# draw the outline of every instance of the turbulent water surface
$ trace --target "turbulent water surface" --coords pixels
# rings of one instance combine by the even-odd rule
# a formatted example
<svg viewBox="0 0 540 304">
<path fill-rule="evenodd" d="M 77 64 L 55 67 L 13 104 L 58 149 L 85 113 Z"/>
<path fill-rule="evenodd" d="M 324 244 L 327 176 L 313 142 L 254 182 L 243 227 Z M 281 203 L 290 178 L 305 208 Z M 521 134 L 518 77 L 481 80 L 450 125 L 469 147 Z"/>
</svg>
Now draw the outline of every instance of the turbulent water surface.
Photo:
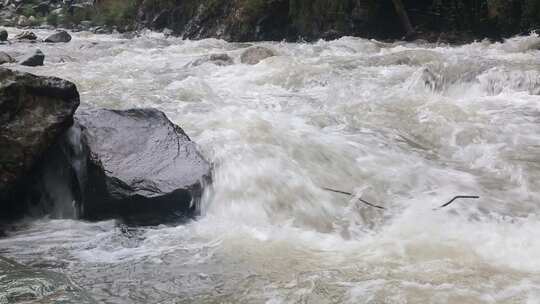
<svg viewBox="0 0 540 304">
<path fill-rule="evenodd" d="M 215 166 L 213 187 L 206 192 L 202 217 L 185 225 L 124 229 L 112 221 L 93 223 L 72 220 L 46 219 L 30 222 L 0 241 L 0 253 L 26 264 L 66 273 L 102 303 L 540 303 L 540 96 L 540 38 L 536 35 L 514 38 L 502 43 L 480 42 L 459 47 L 409 43 L 386 44 L 358 38 L 312 43 L 261 43 L 280 54 L 253 66 L 240 64 L 240 53 L 251 45 L 214 40 L 184 41 L 149 32 L 135 39 L 78 32 L 70 44 L 40 45 L 20 43 L 0 46 L 0 50 L 23 53 L 39 46 L 47 56 L 44 68 L 13 67 L 38 74 L 60 76 L 78 84 L 83 105 L 114 108 L 155 107 L 163 111 L 199 144 L 202 152 Z M 234 65 L 192 64 L 206 54 L 228 53 L 235 61 Z M 387 207 L 386 211 L 372 208 L 350 197 L 325 191 L 323 186 L 348 191 L 368 201 Z M 479 200 L 461 200 L 442 210 L 433 209 L 460 194 L 481 196 Z"/>
</svg>

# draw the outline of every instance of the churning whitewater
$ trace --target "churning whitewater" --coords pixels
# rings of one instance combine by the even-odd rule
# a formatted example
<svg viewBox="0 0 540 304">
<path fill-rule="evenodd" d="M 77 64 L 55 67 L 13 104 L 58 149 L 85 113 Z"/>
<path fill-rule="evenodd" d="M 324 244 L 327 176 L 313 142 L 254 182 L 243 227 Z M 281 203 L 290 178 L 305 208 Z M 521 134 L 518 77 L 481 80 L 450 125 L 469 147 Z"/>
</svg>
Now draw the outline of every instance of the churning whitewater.
<svg viewBox="0 0 540 304">
<path fill-rule="evenodd" d="M 83 105 L 113 108 L 154 107 L 163 111 L 199 144 L 202 153 L 214 163 L 213 185 L 206 191 L 200 219 L 175 227 L 124 228 L 113 221 L 95 223 L 49 218 L 27 224 L 0 241 L 0 253 L 21 263 L 65 273 L 102 303 L 540 303 L 540 98 L 540 36 L 515 37 L 502 43 L 479 42 L 458 47 L 419 43 L 386 43 L 351 37 L 329 42 L 305 43 L 256 43 L 274 49 L 278 55 L 253 66 L 240 63 L 240 53 L 252 44 L 229 43 L 219 40 L 184 41 L 148 31 L 136 39 L 76 32 L 70 44 L 39 44 L 47 59 L 44 68 L 11 67 L 38 74 L 58 76 L 77 83 Z M 193 64 L 206 55 L 226 53 L 236 61 L 233 65 Z M 386 211 L 372 208 L 351 197 L 325 191 L 324 187 L 352 192 L 370 202 L 386 207 Z M 457 195 L 479 195 L 479 200 L 460 200 L 443 210 L 432 210 Z M 25 53 L 32 44 L 16 43 L 2 47 L 11 52 Z"/>
</svg>

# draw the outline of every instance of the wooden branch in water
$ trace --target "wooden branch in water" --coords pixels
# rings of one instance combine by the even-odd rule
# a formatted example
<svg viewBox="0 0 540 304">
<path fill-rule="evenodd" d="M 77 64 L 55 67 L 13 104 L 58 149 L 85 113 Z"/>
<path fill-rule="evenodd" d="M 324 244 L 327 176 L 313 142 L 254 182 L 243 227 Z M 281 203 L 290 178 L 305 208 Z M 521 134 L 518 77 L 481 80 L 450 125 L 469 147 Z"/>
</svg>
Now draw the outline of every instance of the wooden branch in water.
<svg viewBox="0 0 540 304">
<path fill-rule="evenodd" d="M 478 199 L 481 197 L 477 196 L 472 196 L 460 195 L 453 198 L 448 202 L 433 210 L 437 210 L 442 209 L 450 205 L 456 201 L 456 200 L 463 199 Z M 348 192 L 324 187 L 321 188 L 327 191 L 346 195 L 351 196 L 353 196 L 353 193 Z M 359 201 L 365 204 L 374 208 L 385 210 L 387 209 L 384 207 L 373 204 L 361 198 L 358 198 Z"/>
<path fill-rule="evenodd" d="M 379 209 L 386 210 L 386 208 L 384 207 L 373 204 L 361 198 L 358 198 L 359 201 L 371 207 Z M 323 187 L 322 189 L 332 192 L 346 195 L 353 196 L 353 194 L 348 192 Z"/>
<path fill-rule="evenodd" d="M 460 196 L 456 196 L 453 198 L 448 202 L 433 210 L 438 210 L 446 207 L 450 205 L 454 202 L 459 199 L 478 199 L 481 197 L 477 196 L 466 196 L 462 195 Z"/>
</svg>

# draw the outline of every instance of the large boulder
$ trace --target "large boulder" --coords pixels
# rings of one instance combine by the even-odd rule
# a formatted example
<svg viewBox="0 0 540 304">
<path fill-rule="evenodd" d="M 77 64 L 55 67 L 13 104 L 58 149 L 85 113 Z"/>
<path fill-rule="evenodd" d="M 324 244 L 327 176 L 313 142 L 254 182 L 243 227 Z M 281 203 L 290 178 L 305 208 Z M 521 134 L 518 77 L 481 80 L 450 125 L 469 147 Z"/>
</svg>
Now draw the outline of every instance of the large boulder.
<svg viewBox="0 0 540 304">
<path fill-rule="evenodd" d="M 37 66 L 42 66 L 44 63 L 45 56 L 42 52 L 42 51 L 38 49 L 24 58 L 23 58 L 20 63 L 21 65 L 34 67 Z"/>
<path fill-rule="evenodd" d="M 276 56 L 276 53 L 272 50 L 268 48 L 260 46 L 257 46 L 249 48 L 242 53 L 241 58 L 241 62 L 245 64 L 253 65 L 257 64 L 263 60 L 270 57 Z"/>
<path fill-rule="evenodd" d="M 0 256 L 0 303 L 52 303 L 75 304 L 87 304 L 96 303 L 89 295 L 71 282 L 68 278 L 61 274 L 49 271 L 35 269 L 24 266 L 6 258 Z"/>
<path fill-rule="evenodd" d="M 163 112 L 153 109 L 112 110 L 102 109 L 78 111 L 75 117 L 75 123 L 59 144 L 57 150 L 52 152 L 50 172 L 47 176 L 46 181 L 60 180 L 52 184 L 71 187 L 71 195 L 65 195 L 66 191 L 59 191 L 60 196 L 50 191 L 45 196 L 50 198 L 56 205 L 71 206 L 73 201 L 77 202 L 77 217 L 93 220 L 120 218 L 135 224 L 156 224 L 177 220 L 197 214 L 204 184 L 210 179 L 210 165 L 199 153 L 196 146 L 181 128 L 169 121 Z M 59 168 L 69 168 L 70 173 L 65 174 L 59 173 Z M 61 156 L 64 160 L 52 161 Z"/>
<path fill-rule="evenodd" d="M 70 42 L 72 38 L 70 34 L 67 32 L 63 30 L 61 30 L 47 37 L 44 41 L 44 42 L 55 43 L 65 43 Z"/>
<path fill-rule="evenodd" d="M 73 115 L 79 104 L 79 96 L 76 87 L 73 83 L 53 77 L 41 77 L 26 73 L 18 72 L 0 68 L 0 209 L 0 217 L 9 217 L 25 208 L 17 196 L 21 194 L 19 188 L 25 193 L 25 178 L 46 151 L 73 124 Z"/>
</svg>

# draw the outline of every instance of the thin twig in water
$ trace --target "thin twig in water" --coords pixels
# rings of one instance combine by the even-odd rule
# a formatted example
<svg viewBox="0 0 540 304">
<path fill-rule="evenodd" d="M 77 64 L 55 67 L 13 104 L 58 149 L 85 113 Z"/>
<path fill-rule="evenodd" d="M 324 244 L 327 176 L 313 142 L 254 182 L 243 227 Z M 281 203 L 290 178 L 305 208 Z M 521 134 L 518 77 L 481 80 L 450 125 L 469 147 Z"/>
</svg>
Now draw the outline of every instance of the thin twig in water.
<svg viewBox="0 0 540 304">
<path fill-rule="evenodd" d="M 460 196 L 455 196 L 453 199 L 446 203 L 435 209 L 433 210 L 438 210 L 446 207 L 450 205 L 455 201 L 459 199 L 478 199 L 481 197 L 477 196 L 466 196 L 462 195 Z"/>
<path fill-rule="evenodd" d="M 446 207 L 450 205 L 454 202 L 459 199 L 478 199 L 481 197 L 477 196 L 471 196 L 459 195 L 461 196 L 456 196 L 446 203 L 437 208 L 433 209 L 434 210 L 438 210 Z M 331 188 L 322 187 L 324 190 L 332 192 L 346 195 L 351 196 L 353 196 L 353 193 L 348 192 L 340 190 L 331 189 Z M 386 208 L 381 206 L 375 205 L 361 198 L 358 198 L 359 201 L 365 204 L 374 208 L 385 210 L 386 210 Z"/>
<path fill-rule="evenodd" d="M 379 209 L 386 210 L 386 208 L 384 207 L 373 204 L 361 198 L 358 198 L 359 201 L 371 207 Z M 323 187 L 323 189 L 331 192 L 353 196 L 353 194 L 348 192 Z"/>
</svg>

